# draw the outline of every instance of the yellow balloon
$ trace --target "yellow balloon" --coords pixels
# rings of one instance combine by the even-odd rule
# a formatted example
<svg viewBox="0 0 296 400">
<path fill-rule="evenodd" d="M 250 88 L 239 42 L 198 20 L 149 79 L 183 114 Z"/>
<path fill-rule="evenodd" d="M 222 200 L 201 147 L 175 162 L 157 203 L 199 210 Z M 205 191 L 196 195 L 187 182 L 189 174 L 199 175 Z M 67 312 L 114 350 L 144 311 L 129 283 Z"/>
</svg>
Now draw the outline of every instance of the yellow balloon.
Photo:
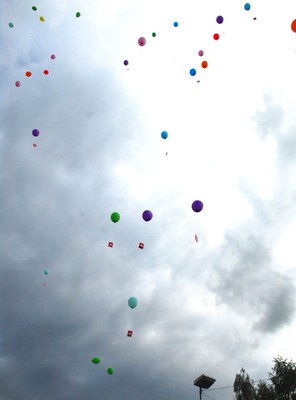
<svg viewBox="0 0 296 400">
<path fill-rule="evenodd" d="M 42 16 L 40 16 L 40 21 L 45 22 L 45 18 Z"/>
</svg>

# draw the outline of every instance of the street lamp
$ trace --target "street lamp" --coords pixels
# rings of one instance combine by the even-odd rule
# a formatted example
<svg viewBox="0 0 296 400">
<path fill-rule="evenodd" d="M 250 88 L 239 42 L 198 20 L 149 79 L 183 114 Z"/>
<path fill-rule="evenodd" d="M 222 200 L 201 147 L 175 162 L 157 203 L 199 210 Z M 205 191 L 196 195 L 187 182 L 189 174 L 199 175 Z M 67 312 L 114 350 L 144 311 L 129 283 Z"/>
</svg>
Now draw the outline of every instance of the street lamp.
<svg viewBox="0 0 296 400">
<path fill-rule="evenodd" d="M 194 385 L 200 388 L 200 400 L 202 399 L 202 389 L 207 389 L 211 387 L 212 385 L 216 380 L 213 378 L 207 376 L 203 374 L 196 379 L 195 378 Z"/>
</svg>

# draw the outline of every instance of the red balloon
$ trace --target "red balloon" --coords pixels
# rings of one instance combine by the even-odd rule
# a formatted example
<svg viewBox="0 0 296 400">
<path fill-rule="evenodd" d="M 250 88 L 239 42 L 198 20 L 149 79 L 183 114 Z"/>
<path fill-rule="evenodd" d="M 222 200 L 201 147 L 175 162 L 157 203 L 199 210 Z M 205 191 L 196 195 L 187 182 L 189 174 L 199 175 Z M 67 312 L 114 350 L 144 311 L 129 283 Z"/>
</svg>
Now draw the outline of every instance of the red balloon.
<svg viewBox="0 0 296 400">
<path fill-rule="evenodd" d="M 218 35 L 220 34 L 216 33 L 213 35 L 214 40 L 218 40 L 220 36 Z"/>
<path fill-rule="evenodd" d="M 292 31 L 296 33 L 296 19 L 292 21 L 291 26 Z"/>
<path fill-rule="evenodd" d="M 44 70 L 44 74 L 46 75 L 50 73 L 49 72 L 48 70 Z"/>
</svg>

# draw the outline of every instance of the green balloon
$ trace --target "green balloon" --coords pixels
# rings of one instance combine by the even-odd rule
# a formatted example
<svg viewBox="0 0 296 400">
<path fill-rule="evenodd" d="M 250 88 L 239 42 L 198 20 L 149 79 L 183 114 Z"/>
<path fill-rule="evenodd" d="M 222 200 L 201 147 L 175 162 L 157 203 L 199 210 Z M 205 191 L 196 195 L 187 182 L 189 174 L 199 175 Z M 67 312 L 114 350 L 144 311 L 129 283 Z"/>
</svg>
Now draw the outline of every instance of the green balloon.
<svg viewBox="0 0 296 400">
<path fill-rule="evenodd" d="M 112 368 L 108 368 L 107 371 L 108 374 L 111 375 L 114 373 L 114 369 Z"/>
<path fill-rule="evenodd" d="M 37 7 L 36 6 L 32 6 L 32 10 L 35 11 L 37 10 Z"/>
<path fill-rule="evenodd" d="M 156 37 L 156 33 L 154 31 L 152 34 L 153 37 Z"/>
<path fill-rule="evenodd" d="M 94 357 L 92 360 L 93 363 L 95 364 L 99 364 L 101 360 L 100 359 L 99 357 Z"/>
<path fill-rule="evenodd" d="M 77 12 L 76 15 L 77 18 L 81 16 L 81 13 L 79 12 Z"/>
<path fill-rule="evenodd" d="M 111 215 L 111 220 L 115 223 L 119 221 L 120 219 L 120 214 L 117 212 L 113 212 Z"/>
</svg>

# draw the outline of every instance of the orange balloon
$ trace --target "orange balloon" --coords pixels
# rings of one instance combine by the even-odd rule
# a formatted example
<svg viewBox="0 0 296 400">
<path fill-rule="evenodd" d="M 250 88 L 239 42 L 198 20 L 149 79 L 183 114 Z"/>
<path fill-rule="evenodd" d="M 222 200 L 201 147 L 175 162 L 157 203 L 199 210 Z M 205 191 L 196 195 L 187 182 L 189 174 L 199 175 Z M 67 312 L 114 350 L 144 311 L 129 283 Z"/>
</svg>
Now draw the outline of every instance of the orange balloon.
<svg viewBox="0 0 296 400">
<path fill-rule="evenodd" d="M 207 61 L 203 61 L 201 64 L 202 68 L 207 68 L 208 66 L 208 62 Z"/>
<path fill-rule="evenodd" d="M 29 71 L 27 71 L 25 75 L 28 77 L 29 77 L 33 74 Z"/>
<path fill-rule="evenodd" d="M 291 27 L 292 31 L 296 33 L 296 18 L 295 20 L 293 20 L 292 24 L 291 22 Z"/>
</svg>

